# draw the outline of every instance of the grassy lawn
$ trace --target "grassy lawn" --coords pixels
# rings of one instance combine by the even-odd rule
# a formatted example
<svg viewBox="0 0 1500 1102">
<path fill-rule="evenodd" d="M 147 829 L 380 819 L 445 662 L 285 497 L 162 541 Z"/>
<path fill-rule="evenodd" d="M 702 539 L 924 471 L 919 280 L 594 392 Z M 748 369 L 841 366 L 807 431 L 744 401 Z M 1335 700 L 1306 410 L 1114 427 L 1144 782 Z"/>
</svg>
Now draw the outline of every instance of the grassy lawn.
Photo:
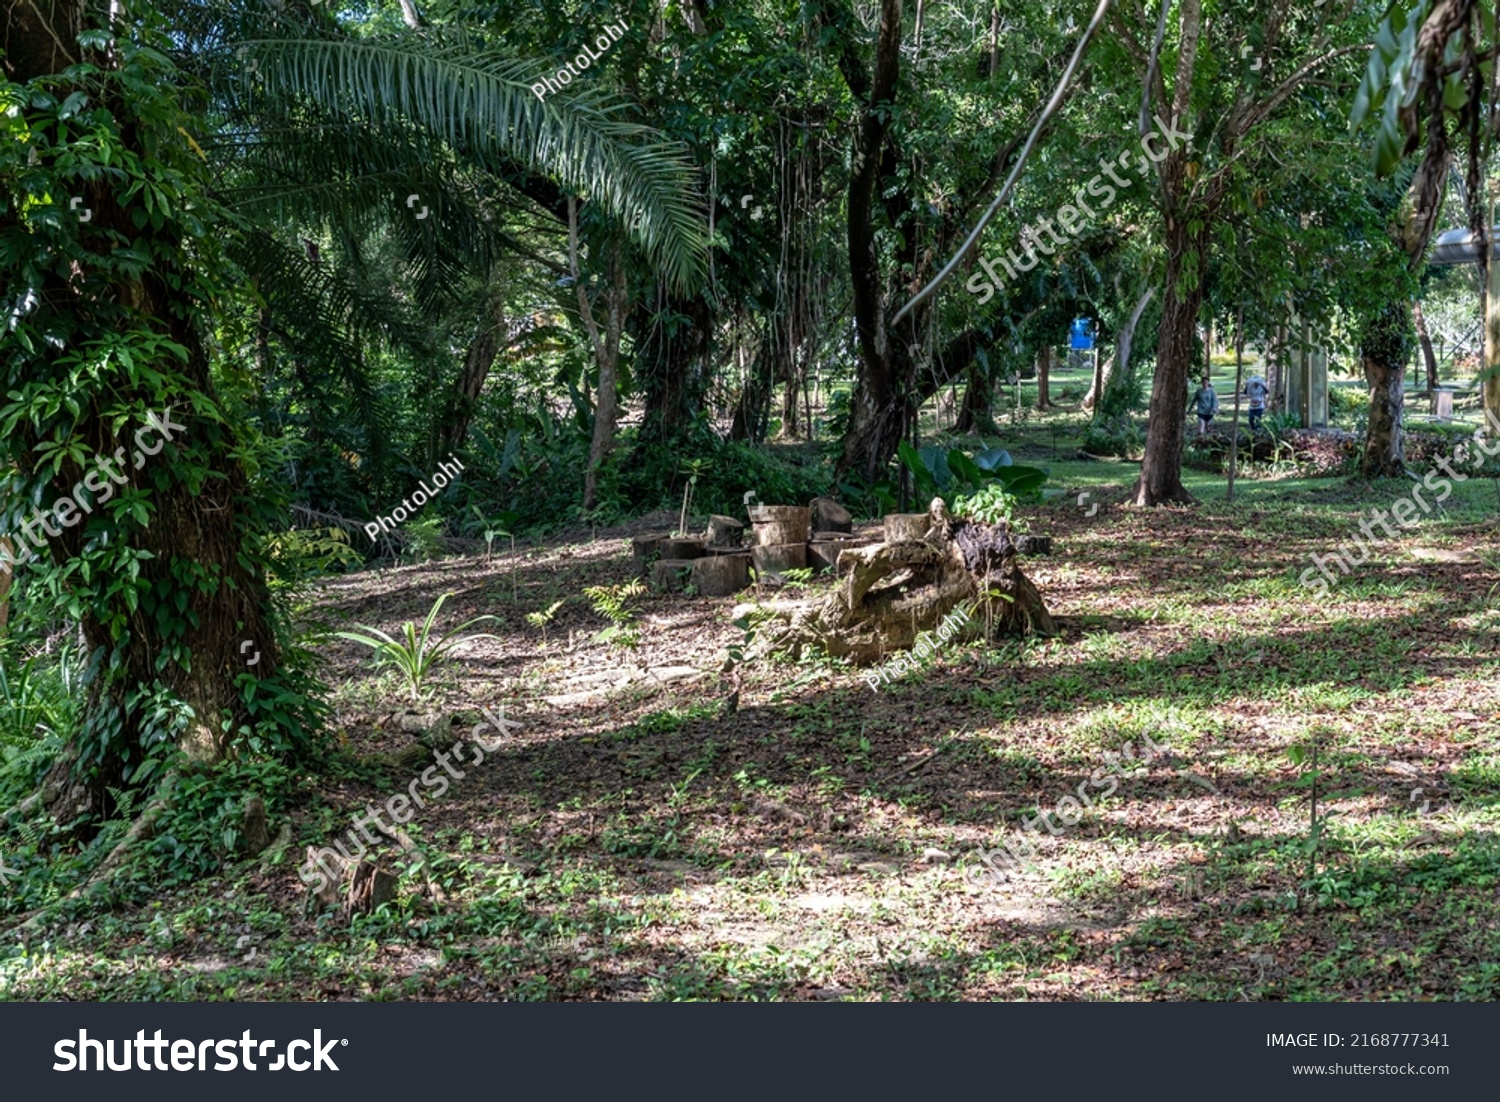
<svg viewBox="0 0 1500 1102">
<path fill-rule="evenodd" d="M 630 577 L 626 531 L 532 545 L 517 566 L 518 603 L 506 558 L 450 560 L 329 582 L 316 603 L 326 617 L 393 626 L 453 589 L 446 616 L 500 615 L 500 640 L 473 644 L 438 677 L 434 706 L 476 722 L 479 708 L 504 702 L 525 727 L 407 826 L 429 866 L 403 855 L 397 902 L 354 923 L 303 913 L 301 847 L 333 838 L 365 804 L 406 789 L 411 770 L 375 769 L 358 756 L 403 747 L 400 689 L 351 646 L 325 644 L 342 748 L 323 776 L 303 779 L 290 847 L 277 862 L 240 864 L 230 876 L 167 889 L 143 884 L 109 913 L 62 913 L 0 958 L 0 994 L 9 999 L 880 999 L 1325 1000 L 1500 999 L 1500 716 L 1495 487 L 1471 479 L 1413 534 L 1377 543 L 1372 559 L 1319 598 L 1297 582 L 1311 555 L 1349 538 L 1363 509 L 1389 506 L 1410 485 L 1245 477 L 1228 504 L 1221 475 L 1187 472 L 1198 507 L 1142 511 L 1122 505 L 1138 467 L 1073 458 L 1084 421 L 1074 407 L 1007 434 L 1019 460 L 1045 464 L 1067 496 L 1024 510 L 1031 531 L 1056 537 L 1053 555 L 1025 562 L 1063 632 L 1057 639 L 949 645 L 927 667 L 875 692 L 851 669 L 823 660 L 750 666 L 737 710 L 727 715 L 718 670 L 740 632 L 728 622 L 734 600 L 658 594 L 636 599 L 640 644 L 634 651 L 593 640 L 604 623 L 579 593 Z M 1134 764 L 1072 824 L 1038 832 L 1036 858 L 998 883 L 968 879 L 976 850 L 1081 786 L 1112 754 L 1148 735 L 1166 754 Z M 546 636 L 524 617 L 566 597 Z M 1310 754 L 1317 747 L 1316 826 Z"/>
</svg>

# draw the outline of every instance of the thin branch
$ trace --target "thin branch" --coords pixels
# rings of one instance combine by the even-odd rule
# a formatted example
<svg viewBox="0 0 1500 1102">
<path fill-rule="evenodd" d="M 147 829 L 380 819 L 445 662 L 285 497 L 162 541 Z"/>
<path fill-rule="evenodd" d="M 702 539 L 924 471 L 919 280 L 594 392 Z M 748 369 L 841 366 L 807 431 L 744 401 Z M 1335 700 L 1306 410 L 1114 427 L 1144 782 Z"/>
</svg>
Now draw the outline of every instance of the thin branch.
<svg viewBox="0 0 1500 1102">
<path fill-rule="evenodd" d="M 1095 31 L 1108 12 L 1111 0 L 1100 0 L 1099 6 L 1078 45 L 1050 100 L 1032 130 L 1025 145 L 1002 190 L 976 225 L 958 251 L 926 286 L 896 314 L 891 323 L 893 327 L 948 279 L 977 243 L 985 227 L 993 218 L 1009 195 L 1027 161 L 1041 131 L 1063 100 L 1079 63 Z"/>
</svg>

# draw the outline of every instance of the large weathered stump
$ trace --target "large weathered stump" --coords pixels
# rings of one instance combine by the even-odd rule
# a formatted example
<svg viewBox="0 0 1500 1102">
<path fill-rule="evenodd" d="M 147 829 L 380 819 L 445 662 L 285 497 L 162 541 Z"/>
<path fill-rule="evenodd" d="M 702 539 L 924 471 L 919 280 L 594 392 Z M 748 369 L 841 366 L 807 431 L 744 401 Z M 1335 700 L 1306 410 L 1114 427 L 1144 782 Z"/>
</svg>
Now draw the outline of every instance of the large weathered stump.
<svg viewBox="0 0 1500 1102">
<path fill-rule="evenodd" d="M 1017 545 L 1005 524 L 989 526 L 949 517 L 941 500 L 934 499 L 930 513 L 922 515 L 924 536 L 844 549 L 838 557 L 839 574 L 848 573 L 848 579 L 823 601 L 775 602 L 759 633 L 752 653 L 784 648 L 795 653 L 804 645 L 817 645 L 832 655 L 861 663 L 878 662 L 891 652 L 911 647 L 921 633 L 934 631 L 948 614 L 962 604 L 976 629 L 989 637 L 1005 634 L 1056 634 L 1056 628 L 1039 593 L 1019 569 Z M 917 530 L 917 515 L 907 515 L 894 527 L 899 533 Z"/>
</svg>

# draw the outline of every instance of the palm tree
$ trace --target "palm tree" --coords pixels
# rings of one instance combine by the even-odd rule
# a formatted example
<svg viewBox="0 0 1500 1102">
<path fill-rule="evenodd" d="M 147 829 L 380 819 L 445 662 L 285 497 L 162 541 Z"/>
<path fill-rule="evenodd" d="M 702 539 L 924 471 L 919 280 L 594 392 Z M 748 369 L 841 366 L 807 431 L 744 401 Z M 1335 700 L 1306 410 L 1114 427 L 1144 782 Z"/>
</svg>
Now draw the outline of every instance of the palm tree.
<svg viewBox="0 0 1500 1102">
<path fill-rule="evenodd" d="M 263 300 L 262 319 L 313 346 L 361 393 L 357 337 L 372 331 L 400 341 L 415 339 L 412 317 L 360 292 L 357 263 L 326 267 L 298 254 L 280 231 L 294 218 L 321 225 L 355 261 L 361 232 L 384 224 L 403 238 L 418 275 L 417 307 L 431 300 L 458 265 L 505 244 L 486 216 L 482 189 L 519 170 L 532 187 L 583 195 L 617 220 L 672 285 L 690 289 L 705 267 L 705 248 L 686 157 L 625 118 L 626 105 L 600 91 L 536 99 L 528 88 L 533 68 L 454 34 L 355 35 L 315 6 L 191 3 L 107 25 L 111 8 L 102 0 L 66 0 L 40 8 L 23 0 L 0 0 L 9 27 L 1 96 L 45 169 L 36 169 L 20 139 L 0 165 L 9 210 L 27 212 L 25 223 L 5 228 L 0 274 L 14 335 L 0 357 L 0 418 L 12 427 L 0 447 L 20 468 L 17 499 L 48 500 L 66 493 L 82 474 L 81 457 L 111 449 L 122 409 L 176 403 L 194 416 L 185 443 L 151 476 L 149 504 L 132 515 L 105 509 L 47 541 L 57 564 L 109 551 L 120 574 L 107 585 L 65 568 L 50 579 L 94 651 L 85 726 L 68 753 L 99 794 L 110 784 L 140 782 L 144 749 L 169 738 L 203 757 L 221 756 L 231 743 L 296 750 L 317 712 L 294 704 L 308 687 L 281 668 L 275 648 L 259 537 L 275 512 L 252 497 L 242 446 L 210 370 L 208 331 L 244 291 L 221 260 L 223 240 Z M 85 104 L 109 141 L 75 142 L 56 118 Z M 476 233 L 434 234 L 400 200 L 413 193 L 438 212 L 437 226 L 475 226 Z M 35 193 L 79 196 L 92 213 L 86 226 L 60 216 L 64 200 L 36 209 Z M 248 690 L 238 645 L 249 637 L 262 656 Z M 70 178 L 57 169 L 52 142 L 69 140 Z M 60 405 L 47 396 L 75 387 Z"/>
</svg>

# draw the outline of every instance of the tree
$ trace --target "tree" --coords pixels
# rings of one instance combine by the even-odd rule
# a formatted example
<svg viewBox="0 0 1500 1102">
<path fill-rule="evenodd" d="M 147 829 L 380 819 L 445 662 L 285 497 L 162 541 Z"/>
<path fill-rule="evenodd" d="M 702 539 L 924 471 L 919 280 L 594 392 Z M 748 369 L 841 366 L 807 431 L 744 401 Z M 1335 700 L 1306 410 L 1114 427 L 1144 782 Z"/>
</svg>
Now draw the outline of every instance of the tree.
<svg viewBox="0 0 1500 1102">
<path fill-rule="evenodd" d="M 1314 22 L 1282 1 L 1257 9 L 1258 21 L 1204 21 L 1202 0 L 1182 0 L 1176 7 L 1175 58 L 1163 50 L 1169 5 L 1164 1 L 1158 10 L 1154 37 L 1138 36 L 1117 11 L 1114 20 L 1120 43 L 1137 65 L 1143 95 L 1137 128 L 1144 149 L 1154 161 L 1166 264 L 1147 441 L 1134 501 L 1143 506 L 1192 501 L 1181 480 L 1184 417 L 1194 340 L 1208 272 L 1208 247 L 1226 199 L 1232 171 L 1263 127 L 1311 76 L 1362 44 L 1330 47 L 1327 21 Z M 1257 63 L 1242 62 L 1236 79 L 1223 80 L 1227 58 L 1241 59 L 1253 50 Z M 1307 58 L 1284 66 L 1278 54 L 1290 47 Z"/>
<path fill-rule="evenodd" d="M 54 510 L 29 586 L 44 588 L 59 613 L 79 621 L 88 646 L 85 723 L 58 766 L 87 783 L 93 810 L 108 810 L 108 787 L 144 783 L 160 770 L 174 744 L 193 757 L 213 759 L 240 745 L 293 752 L 307 749 L 318 714 L 306 680 L 283 668 L 273 627 L 261 537 L 275 504 L 251 494 L 253 444 L 241 438 L 233 403 L 218 393 L 205 340 L 217 299 L 236 293 L 218 238 L 232 223 L 209 194 L 208 172 L 182 100 L 194 92 L 154 48 L 159 33 L 147 20 L 103 25 L 104 9 L 78 0 L 46 7 L 9 0 L 0 168 L 9 218 L 0 234 L 12 327 L 0 360 L 7 398 L 0 407 L 5 459 L 16 466 L 6 517 L 10 531 L 26 531 L 31 501 Z M 150 460 L 150 437 L 133 439 L 138 485 L 109 496 L 83 481 L 102 459 L 125 460 L 117 434 L 146 424 L 151 416 L 181 426 Z M 243 641 L 260 652 L 254 677 L 247 671 Z"/>
</svg>

